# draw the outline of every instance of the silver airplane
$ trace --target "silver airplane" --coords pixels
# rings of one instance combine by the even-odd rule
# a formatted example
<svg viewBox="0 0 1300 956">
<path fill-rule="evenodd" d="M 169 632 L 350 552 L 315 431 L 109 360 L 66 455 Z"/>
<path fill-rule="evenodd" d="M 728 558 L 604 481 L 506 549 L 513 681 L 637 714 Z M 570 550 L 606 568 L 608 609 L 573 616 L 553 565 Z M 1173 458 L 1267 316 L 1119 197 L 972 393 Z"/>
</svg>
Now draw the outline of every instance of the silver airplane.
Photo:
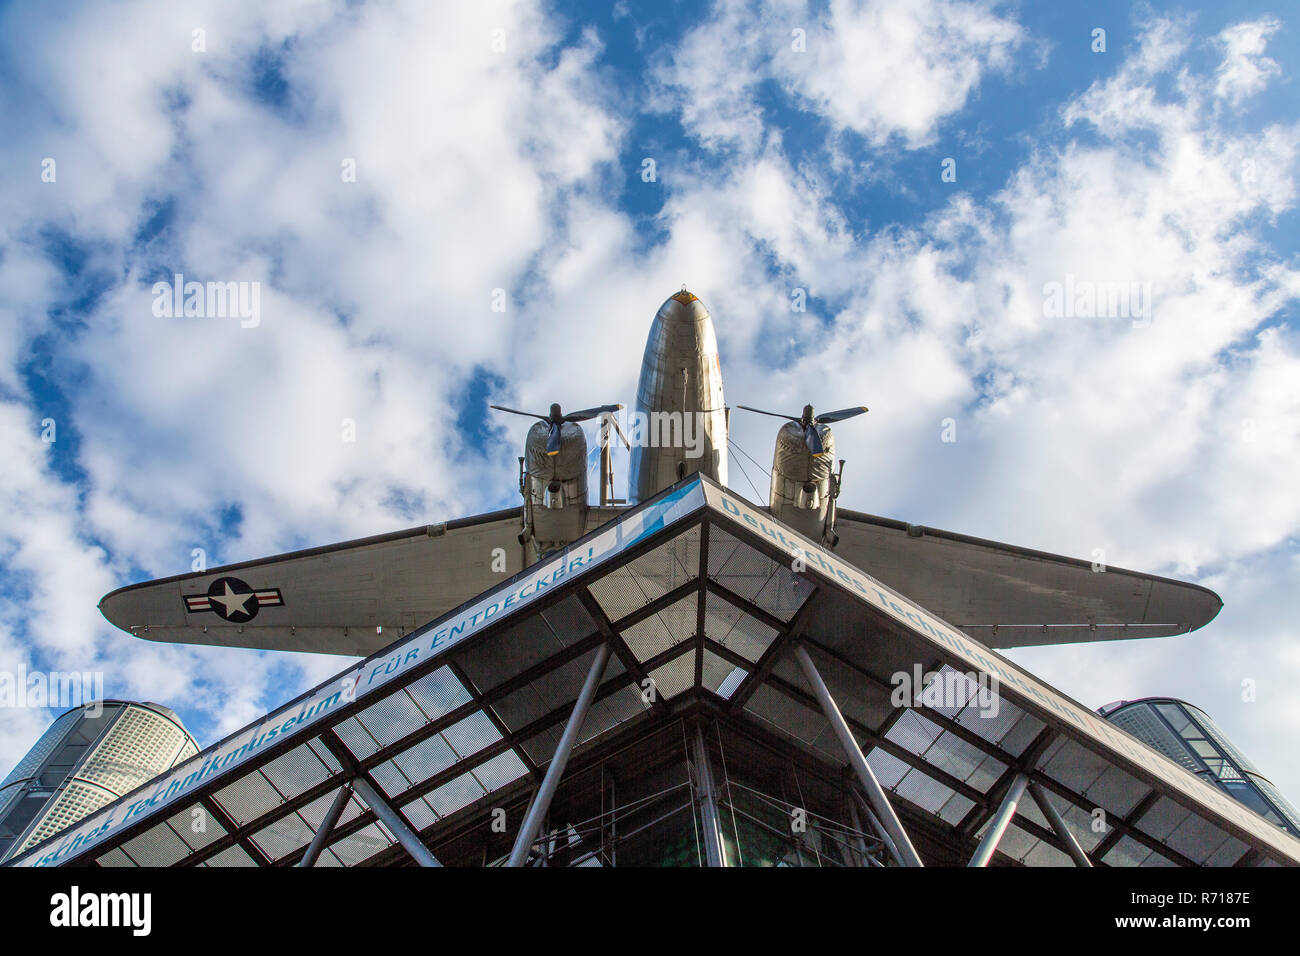
<svg viewBox="0 0 1300 956">
<path fill-rule="evenodd" d="M 684 288 L 663 302 L 649 330 L 629 437 L 615 416 L 622 405 L 605 405 L 565 414 L 557 403 L 544 415 L 493 405 L 504 412 L 535 416 L 519 466 L 520 507 L 129 585 L 104 596 L 99 609 L 112 624 L 141 638 L 159 641 L 368 656 L 617 516 L 630 503 L 614 500 L 611 449 L 615 434 L 630 447 L 629 499 L 634 505 L 699 472 L 726 486 L 729 424 L 715 330 L 704 303 Z M 1200 585 L 1111 567 L 1099 574 L 1089 562 L 837 508 L 844 470 L 834 471 L 835 440 L 829 425 L 866 412 L 862 405 L 820 415 L 807 405 L 798 417 L 746 409 L 787 419 L 776 437 L 768 509 L 783 522 L 992 648 L 1174 635 L 1197 629 L 1213 619 L 1222 605 L 1217 595 Z M 581 422 L 599 418 L 601 483 L 598 505 L 588 502 L 588 451 Z"/>
</svg>

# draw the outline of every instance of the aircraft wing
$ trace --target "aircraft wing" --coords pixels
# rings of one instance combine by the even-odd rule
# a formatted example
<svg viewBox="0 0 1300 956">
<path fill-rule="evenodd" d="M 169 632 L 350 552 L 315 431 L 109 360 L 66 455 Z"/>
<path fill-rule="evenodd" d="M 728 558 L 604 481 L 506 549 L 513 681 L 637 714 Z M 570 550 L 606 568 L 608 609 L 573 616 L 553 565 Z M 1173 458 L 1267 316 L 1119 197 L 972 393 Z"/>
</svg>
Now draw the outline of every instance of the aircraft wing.
<svg viewBox="0 0 1300 956">
<path fill-rule="evenodd" d="M 100 610 L 112 624 L 137 636 L 158 641 L 356 655 L 370 654 L 524 569 L 524 547 L 519 543 L 520 509 L 513 509 L 290 553 L 132 585 L 114 591 L 100 600 Z M 504 550 L 504 569 L 492 570 L 496 548 Z"/>
<path fill-rule="evenodd" d="M 1191 583 L 1111 567 L 1096 573 L 1089 562 L 846 510 L 838 510 L 836 530 L 841 537 L 835 553 L 988 646 L 998 648 L 1175 635 L 1197 629 L 1214 618 L 1223 604 L 1215 592 Z"/>
</svg>

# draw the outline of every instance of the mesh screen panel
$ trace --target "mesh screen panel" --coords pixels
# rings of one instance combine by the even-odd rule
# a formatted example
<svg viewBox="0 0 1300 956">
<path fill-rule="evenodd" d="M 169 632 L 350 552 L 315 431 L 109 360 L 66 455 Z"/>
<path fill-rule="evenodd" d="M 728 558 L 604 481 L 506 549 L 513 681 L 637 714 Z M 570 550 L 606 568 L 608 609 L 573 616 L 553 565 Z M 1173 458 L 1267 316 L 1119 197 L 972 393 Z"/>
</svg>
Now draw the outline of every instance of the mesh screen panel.
<svg viewBox="0 0 1300 956">
<path fill-rule="evenodd" d="M 1150 788 L 1131 775 L 1115 766 L 1102 761 L 1079 744 L 1062 738 L 1058 744 L 1048 748 L 1038 767 L 1082 796 L 1094 806 L 1121 817 L 1125 816 L 1149 793 Z M 1078 786 L 1071 786 L 1065 779 L 1073 780 Z"/>
<path fill-rule="evenodd" d="M 161 822 L 123 844 L 123 849 L 142 867 L 162 867 L 171 866 L 189 854 L 190 850 L 186 844 L 166 822 Z"/>
<path fill-rule="evenodd" d="M 209 858 L 201 865 L 211 867 L 253 867 L 257 864 L 241 846 L 234 845 Z"/>
<path fill-rule="evenodd" d="M 1105 832 L 1094 828 L 1094 818 L 1088 811 L 1057 795 L 1048 793 L 1049 801 L 1063 819 L 1068 830 L 1086 853 L 1090 853 L 1105 837 Z"/>
<path fill-rule="evenodd" d="M 953 793 L 952 797 L 944 804 L 939 813 L 940 817 L 949 825 L 956 826 L 961 822 L 975 805 L 970 799 L 959 793 Z"/>
<path fill-rule="evenodd" d="M 292 813 L 275 821 L 253 834 L 251 839 L 266 856 L 272 860 L 276 860 L 310 843 L 314 832 L 297 813 Z"/>
<path fill-rule="evenodd" d="M 925 756 L 928 763 L 982 792 L 986 792 L 1004 772 L 1007 765 L 946 730 L 935 739 Z"/>
<path fill-rule="evenodd" d="M 866 754 L 867 762 L 883 788 L 890 790 L 894 789 L 910 769 L 909 765 L 879 748 L 875 748 Z"/>
<path fill-rule="evenodd" d="M 1039 844 L 1039 840 L 1016 825 L 1013 817 L 1013 821 L 1007 828 L 998 844 L 997 852 L 1017 861 L 1021 860 Z M 991 821 L 981 826 L 978 836 L 982 838 Z"/>
<path fill-rule="evenodd" d="M 650 705 L 643 698 L 640 686 L 628 686 L 617 691 L 602 700 L 593 702 L 578 736 L 579 743 L 585 742 L 629 719 L 641 715 Z"/>
<path fill-rule="evenodd" d="M 266 778 L 257 770 L 238 779 L 216 793 L 215 800 L 229 816 L 241 825 L 249 822 L 259 815 L 283 802 L 280 795 Z"/>
<path fill-rule="evenodd" d="M 814 587 L 807 579 L 797 576 L 785 564 L 777 563 L 771 576 L 753 599 L 754 603 L 773 616 L 783 621 L 789 621 L 811 593 Z"/>
<path fill-rule="evenodd" d="M 659 695 L 668 700 L 694 685 L 695 654 L 691 650 L 667 662 L 649 674 Z"/>
<path fill-rule="evenodd" d="M 960 724 L 1014 756 L 1019 756 L 1032 742 L 1045 725 L 1037 718 L 1027 713 L 1008 700 L 1000 699 L 997 715 L 984 716 L 977 707 L 965 706 L 954 719 Z"/>
<path fill-rule="evenodd" d="M 1103 862 L 1111 866 L 1173 866 L 1172 861 L 1153 851 L 1126 834 L 1104 855 Z"/>
<path fill-rule="evenodd" d="M 315 754 L 312 750 L 302 744 L 263 766 L 262 772 L 270 783 L 285 797 L 295 797 L 326 779 L 330 774 L 328 769 Z"/>
<path fill-rule="evenodd" d="M 1090 788 L 1110 767 L 1109 762 L 1092 751 L 1072 740 L 1062 738 L 1060 745 L 1051 756 L 1040 763 L 1040 769 L 1048 776 L 1056 780 L 1075 792 L 1086 794 Z"/>
<path fill-rule="evenodd" d="M 403 689 L 385 696 L 357 715 L 357 720 L 381 746 L 387 746 L 429 722 L 424 714 L 409 695 Z"/>
<path fill-rule="evenodd" d="M 374 766 L 369 773 L 381 790 L 390 797 L 402 794 L 413 785 L 414 781 L 395 765 L 394 761 L 390 760 Z"/>
<path fill-rule="evenodd" d="M 885 735 L 886 739 L 898 744 L 913 754 L 921 755 L 925 753 L 942 732 L 940 728 L 913 710 L 907 710 L 898 718 Z"/>
<path fill-rule="evenodd" d="M 631 651 L 641 661 L 647 660 L 694 635 L 699 595 L 693 593 L 685 596 L 670 606 L 631 626 L 621 629 L 621 635 Z"/>
<path fill-rule="evenodd" d="M 487 792 L 492 792 L 514 781 L 527 774 L 527 768 L 515 752 L 511 750 L 498 755 L 476 766 L 473 771 L 475 777 Z"/>
<path fill-rule="evenodd" d="M 173 815 L 167 820 L 173 829 L 192 850 L 200 849 L 214 842 L 228 831 L 203 807 L 196 804 Z"/>
<path fill-rule="evenodd" d="M 778 634 L 775 630 L 755 619 L 716 595 L 707 595 L 704 634 L 737 654 L 752 662 L 757 662 Z"/>
<path fill-rule="evenodd" d="M 473 648 L 460 651 L 454 657 L 474 688 L 481 693 L 486 692 L 554 654 L 565 646 L 546 622 L 538 615 L 520 621 L 496 635 L 486 638 Z"/>
<path fill-rule="evenodd" d="M 549 728 L 540 732 L 522 743 L 522 748 L 534 764 L 541 765 L 546 764 L 554 754 L 560 738 L 561 729 L 555 728 Z"/>
<path fill-rule="evenodd" d="M 1067 853 L 1040 839 L 1033 848 L 1022 857 L 1022 862 L 1028 866 L 1038 866 L 1063 867 L 1072 866 L 1073 862 Z"/>
<path fill-rule="evenodd" d="M 543 611 L 541 615 L 549 625 L 561 644 L 568 646 L 595 633 L 597 626 L 576 596 L 569 596 L 554 606 Z"/>
<path fill-rule="evenodd" d="M 394 842 L 378 824 L 372 824 L 332 844 L 331 849 L 341 863 L 346 866 L 355 866 L 391 846 Z"/>
<path fill-rule="evenodd" d="M 364 759 L 372 755 L 380 749 L 378 744 L 362 724 L 354 717 L 350 717 L 334 726 L 334 731 L 353 755 L 359 759 Z"/>
<path fill-rule="evenodd" d="M 589 585 L 590 592 L 610 619 L 616 621 L 696 577 L 699 566 L 699 531 L 698 527 L 655 548 L 621 568 L 616 569 Z"/>
<path fill-rule="evenodd" d="M 102 867 L 116 868 L 121 867 L 135 867 L 138 865 L 125 854 L 121 848 L 116 848 L 96 858 L 98 863 Z"/>
<path fill-rule="evenodd" d="M 427 799 L 423 797 L 404 804 L 401 809 L 403 815 L 415 831 L 419 832 L 434 824 L 440 819 L 429 804 Z"/>
<path fill-rule="evenodd" d="M 1224 831 L 1196 813 L 1189 813 L 1179 826 L 1174 829 L 1164 841 L 1171 849 L 1199 864 L 1204 865 L 1218 850 L 1220 846 L 1229 841 L 1237 842 Z"/>
<path fill-rule="evenodd" d="M 456 708 L 470 701 L 472 697 L 448 667 L 444 666 L 436 669 L 418 680 L 407 686 L 406 691 L 429 720 L 435 720 Z"/>
<path fill-rule="evenodd" d="M 394 756 L 391 762 L 407 781 L 418 782 L 426 780 L 454 764 L 458 758 L 455 752 L 441 734 L 435 734 Z M 401 791 L 390 790 L 386 791 L 391 795 Z"/>
<path fill-rule="evenodd" d="M 913 767 L 893 789 L 900 796 L 908 800 L 920 808 L 936 814 L 951 797 L 954 793 L 950 788 Z"/>
<path fill-rule="evenodd" d="M 716 693 L 726 680 L 730 677 L 734 682 L 735 687 L 749 673 L 706 649 L 704 653 L 702 676 L 702 683 L 705 688 Z M 733 677 L 733 672 L 740 671 L 738 676 Z"/>
<path fill-rule="evenodd" d="M 1138 824 L 1142 831 L 1163 842 L 1191 813 L 1186 808 L 1166 797 L 1160 797 L 1154 805 L 1143 814 Z"/>
<path fill-rule="evenodd" d="M 458 755 L 462 757 L 469 756 L 502 739 L 501 734 L 485 712 L 477 711 L 443 731 L 442 736 Z"/>
<path fill-rule="evenodd" d="M 758 687 L 747 703 L 745 710 L 762 718 L 784 733 L 792 735 L 807 743 L 811 743 L 829 726 L 820 712 L 815 712 L 765 684 Z"/>
<path fill-rule="evenodd" d="M 485 795 L 486 791 L 480 782 L 470 773 L 466 773 L 444 784 L 426 796 L 431 807 L 442 817 L 459 810 Z"/>
<path fill-rule="evenodd" d="M 320 826 L 337 793 L 337 789 L 325 794 L 303 807 L 299 813 L 314 830 Z M 339 818 L 338 825 L 346 824 L 365 811 L 359 799 L 355 795 L 351 795 Z"/>
<path fill-rule="evenodd" d="M 749 672 L 740 667 L 735 667 L 720 683 L 716 688 L 710 688 L 721 697 L 729 700 L 749 675 Z"/>
</svg>

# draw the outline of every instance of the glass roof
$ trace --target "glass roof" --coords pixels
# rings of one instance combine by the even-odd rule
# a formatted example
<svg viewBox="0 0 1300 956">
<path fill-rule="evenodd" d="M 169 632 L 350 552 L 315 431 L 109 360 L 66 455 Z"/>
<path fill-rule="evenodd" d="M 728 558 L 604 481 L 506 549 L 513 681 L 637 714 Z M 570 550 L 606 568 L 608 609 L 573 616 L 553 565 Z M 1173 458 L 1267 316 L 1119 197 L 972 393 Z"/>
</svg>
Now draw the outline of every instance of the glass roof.
<svg viewBox="0 0 1300 956">
<path fill-rule="evenodd" d="M 425 626 L 15 860 L 16 865 L 97 864 L 103 866 L 288 865 L 300 858 L 343 784 L 364 773 L 436 854 L 441 836 L 500 801 L 501 793 L 526 798 L 550 759 L 599 646 L 608 640 L 614 650 L 579 736 L 578 753 L 609 736 L 655 728 L 698 700 L 768 730 L 831 767 L 843 767 L 845 755 L 789 651 L 796 640 L 808 650 L 889 797 L 906 820 L 922 819 L 940 841 L 963 847 L 983 834 L 1016 773 L 1024 771 L 1047 792 L 1073 835 L 1095 861 L 1118 866 L 1300 863 L 1300 842 L 1115 727 L 1094 728 L 1082 707 L 706 479 L 695 477 L 636 508 L 466 605 Z M 387 852 L 396 841 L 362 799 L 353 795 L 318 865 L 358 865 Z M 999 847 L 1002 856 L 1029 865 L 1069 864 L 1062 844 L 1033 800 L 1025 799 Z M 919 678 L 914 697 L 899 701 L 899 686 Z"/>
</svg>

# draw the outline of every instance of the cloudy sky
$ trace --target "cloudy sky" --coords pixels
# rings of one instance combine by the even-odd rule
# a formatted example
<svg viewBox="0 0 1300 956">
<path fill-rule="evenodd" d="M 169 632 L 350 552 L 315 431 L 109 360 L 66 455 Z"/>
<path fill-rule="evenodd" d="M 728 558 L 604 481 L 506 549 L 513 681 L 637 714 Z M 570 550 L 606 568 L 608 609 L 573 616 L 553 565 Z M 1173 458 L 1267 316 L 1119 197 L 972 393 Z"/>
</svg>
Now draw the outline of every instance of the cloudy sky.
<svg viewBox="0 0 1300 956">
<path fill-rule="evenodd" d="M 197 547 L 213 565 L 511 506 L 525 421 L 487 416 L 487 400 L 529 408 L 631 402 L 649 319 L 684 282 L 705 301 L 717 323 L 728 401 L 788 409 L 868 403 L 872 414 L 839 428 L 847 507 L 998 540 L 1202 582 L 1225 599 L 1219 618 L 1190 637 L 1017 651 L 1010 656 L 1087 705 L 1158 693 L 1199 703 L 1294 801 L 1300 796 L 1300 648 L 1299 339 L 1300 18 L 1281 4 L 1020 4 L 965 0 L 720 0 L 672 3 L 214 3 L 9 3 L 0 16 L 0 671 L 102 670 L 107 695 L 167 702 L 206 745 L 343 668 L 339 658 L 153 644 L 113 630 L 95 609 L 100 596 L 125 583 L 188 571 Z M 259 321 L 155 315 L 153 284 L 178 272 L 190 280 L 259 283 Z M 1063 283 L 1142 290 L 1143 316 L 1053 311 L 1046 290 Z M 56 711 L 13 707 L 0 712 L 0 775 L 26 751 Z M 771 420 L 733 417 L 735 443 L 762 462 L 771 456 Z M 736 454 L 730 484 L 748 497 L 764 496 L 767 476 Z"/>
</svg>

